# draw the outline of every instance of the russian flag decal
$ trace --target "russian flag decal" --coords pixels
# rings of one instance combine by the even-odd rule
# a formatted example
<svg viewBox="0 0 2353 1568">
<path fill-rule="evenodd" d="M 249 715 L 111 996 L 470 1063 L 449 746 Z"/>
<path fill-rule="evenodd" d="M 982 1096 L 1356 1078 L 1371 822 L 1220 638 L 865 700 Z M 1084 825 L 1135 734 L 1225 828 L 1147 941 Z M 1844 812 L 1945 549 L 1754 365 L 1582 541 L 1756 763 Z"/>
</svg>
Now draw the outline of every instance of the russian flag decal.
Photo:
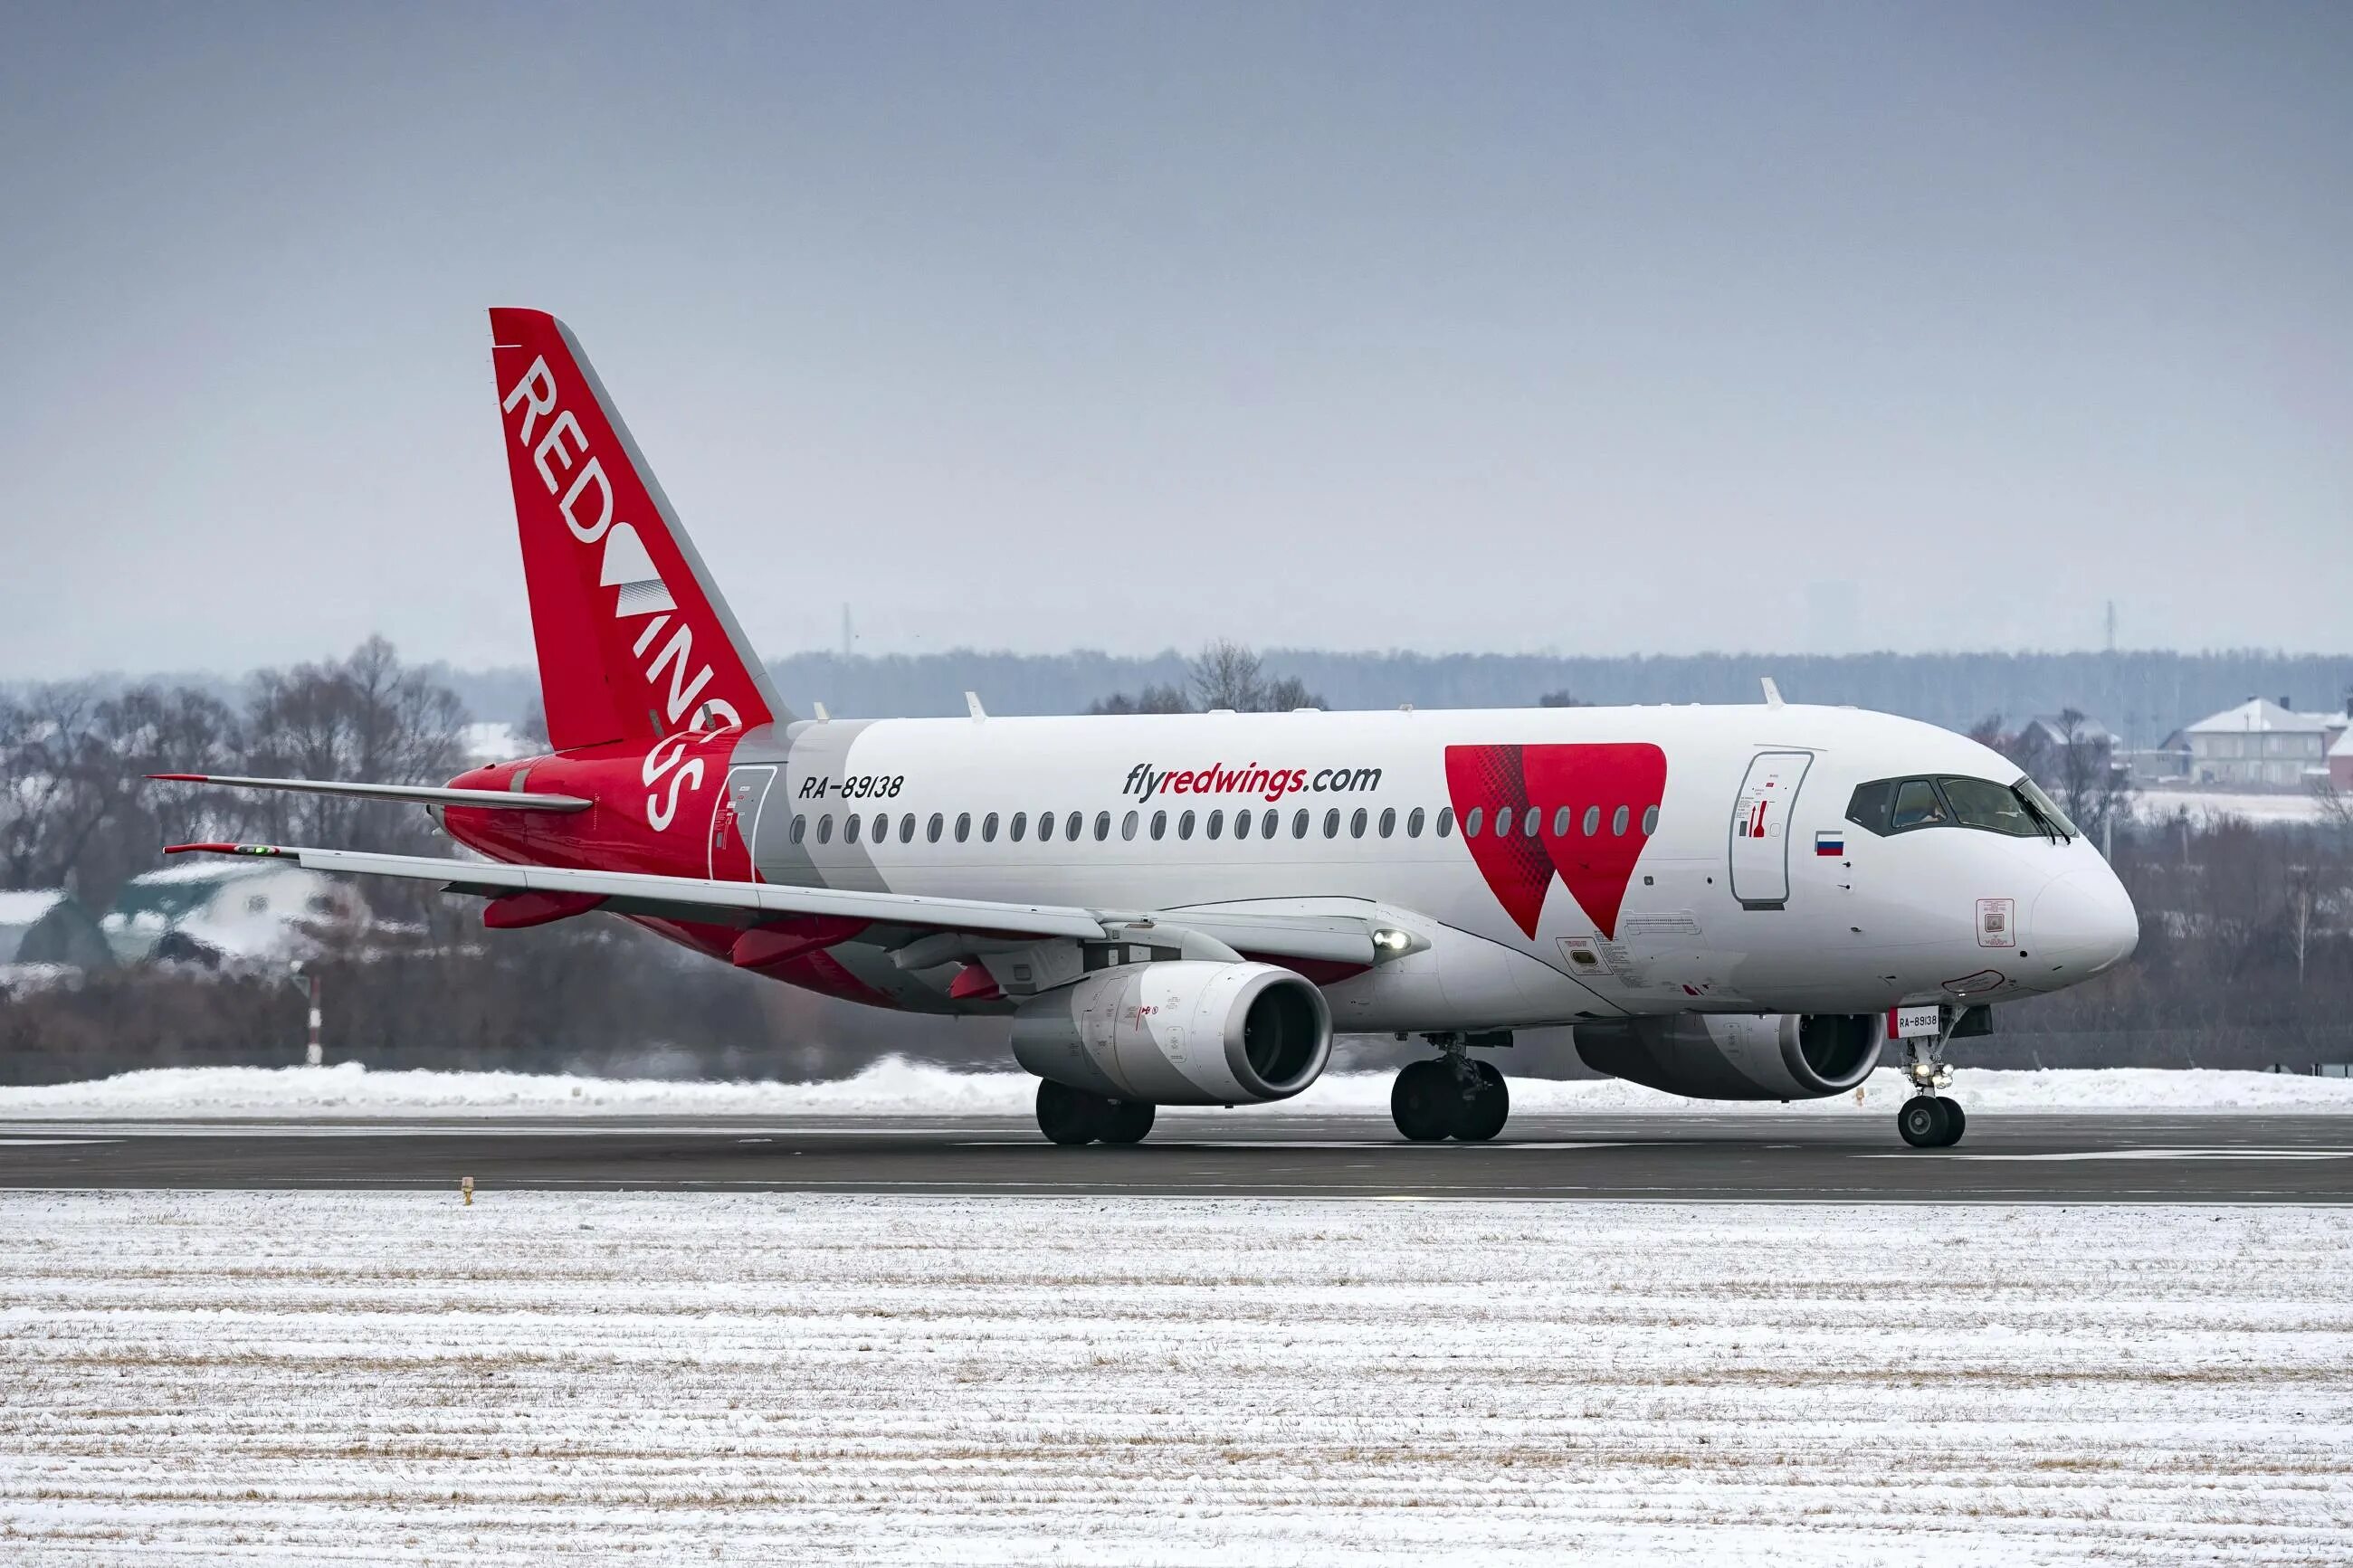
<svg viewBox="0 0 2353 1568">
<path fill-rule="evenodd" d="M 1815 833 L 1815 851 L 1818 857 L 1839 857 L 1844 854 L 1844 837 L 1841 830 L 1821 830 Z"/>
</svg>

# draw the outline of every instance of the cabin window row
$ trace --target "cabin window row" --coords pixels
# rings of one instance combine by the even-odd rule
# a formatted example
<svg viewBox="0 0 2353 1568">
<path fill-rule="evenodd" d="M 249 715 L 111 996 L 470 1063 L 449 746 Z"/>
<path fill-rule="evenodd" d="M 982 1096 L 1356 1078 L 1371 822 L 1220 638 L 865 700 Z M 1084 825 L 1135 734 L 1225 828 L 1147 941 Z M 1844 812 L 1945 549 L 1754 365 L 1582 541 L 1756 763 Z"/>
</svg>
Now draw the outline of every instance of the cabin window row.
<svg viewBox="0 0 2353 1568">
<path fill-rule="evenodd" d="M 1287 825 L 1279 808 L 1233 810 L 1153 811 L 1147 820 L 1139 810 L 1127 810 L 1116 824 L 1124 842 L 1145 833 L 1152 841 L 1195 838 L 1277 839 L 1285 834 L 1296 841 L 1315 836 L 1316 815 L 1304 807 L 1292 811 Z M 979 840 L 1021 842 L 1033 835 L 1037 841 L 1108 841 L 1114 828 L 1113 813 L 1099 810 L 1090 822 L 1083 811 L 987 814 L 976 821 Z M 1328 807 L 1321 815 L 1321 837 L 1365 837 L 1420 838 L 1426 828 L 1437 838 L 1450 837 L 1458 826 L 1451 807 L 1441 807 L 1432 816 L 1418 806 L 1403 813 L 1386 807 L 1376 815 L 1362 806 L 1348 813 Z M 846 814 L 839 826 L 841 843 L 913 843 L 920 829 L 916 813 Z M 1540 837 L 1543 825 L 1542 808 L 1529 807 L 1524 813 L 1472 807 L 1460 824 L 1465 837 Z M 1553 813 L 1552 836 L 1599 837 L 1604 829 L 1603 807 L 1589 805 L 1580 816 L 1566 805 Z M 828 845 L 835 841 L 836 819 L 831 813 L 794 816 L 789 833 L 790 843 Z M 951 832 L 945 814 L 934 812 L 919 824 L 924 842 L 937 844 Z M 1624 837 L 1632 817 L 1630 806 L 1620 805 L 1607 817 L 1607 832 L 1613 837 Z M 971 813 L 957 814 L 951 835 L 959 845 L 972 839 L 976 822 Z M 1655 805 L 1644 808 L 1641 821 L 1643 835 L 1654 833 L 1660 811 Z"/>
</svg>

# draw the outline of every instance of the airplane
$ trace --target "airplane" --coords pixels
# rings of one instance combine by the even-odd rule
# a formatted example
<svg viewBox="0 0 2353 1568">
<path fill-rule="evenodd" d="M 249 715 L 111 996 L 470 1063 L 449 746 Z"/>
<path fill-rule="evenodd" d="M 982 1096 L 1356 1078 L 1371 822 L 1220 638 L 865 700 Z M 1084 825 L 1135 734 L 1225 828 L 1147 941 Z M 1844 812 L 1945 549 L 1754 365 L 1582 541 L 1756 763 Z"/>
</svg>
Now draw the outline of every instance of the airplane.
<svg viewBox="0 0 2353 1568">
<path fill-rule="evenodd" d="M 965 718 L 855 720 L 787 710 L 573 332 L 545 311 L 492 310 L 493 361 L 551 751 L 468 771 L 443 786 L 179 774 L 165 779 L 416 802 L 479 860 L 221 842 L 169 848 L 288 859 L 322 871 L 416 879 L 478 899 L 493 931 L 614 913 L 720 962 L 834 997 L 908 1012 L 1008 1017 L 1014 1061 L 1038 1078 L 1037 1122 L 1054 1143 L 1132 1144 L 1148 1134 L 1157 1106 L 1232 1106 L 1295 1097 L 1327 1068 L 1335 1032 L 1421 1037 L 1433 1053 L 1397 1073 L 1392 1119 L 1408 1141 L 1492 1140 L 1509 1118 L 1507 1081 L 1485 1054 L 1528 1028 L 1565 1026 L 1588 1068 L 1684 1097 L 1779 1101 L 1853 1092 L 1887 1056 L 1915 1089 L 1896 1118 L 1906 1144 L 1949 1147 L 1967 1124 L 1951 1086 L 1950 1042 L 1990 1029 L 1993 1006 L 2085 982 L 2129 956 L 2139 935 L 2135 906 L 2103 858 L 2047 795 L 1997 752 L 1934 725 L 1872 711 L 1785 702 L 1767 679 L 1760 704 L 999 718 L 970 695 Z"/>
</svg>

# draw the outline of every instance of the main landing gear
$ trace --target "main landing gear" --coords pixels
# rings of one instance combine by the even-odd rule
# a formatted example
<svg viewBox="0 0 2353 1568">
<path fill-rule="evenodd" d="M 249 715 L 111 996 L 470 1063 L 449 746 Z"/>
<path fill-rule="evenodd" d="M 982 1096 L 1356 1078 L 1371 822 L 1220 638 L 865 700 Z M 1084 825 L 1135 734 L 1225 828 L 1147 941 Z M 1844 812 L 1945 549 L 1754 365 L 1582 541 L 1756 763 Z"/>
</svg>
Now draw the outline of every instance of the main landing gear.
<svg viewBox="0 0 2353 1568">
<path fill-rule="evenodd" d="M 1471 1060 L 1460 1037 L 1431 1037 L 1446 1054 L 1437 1058 L 1411 1063 L 1399 1071 L 1392 1090 L 1392 1115 L 1397 1128 L 1409 1141 L 1437 1142 L 1451 1137 L 1462 1142 L 1485 1142 L 1497 1136 L 1509 1115 L 1509 1097 L 1504 1077 L 1490 1062 Z"/>
<path fill-rule="evenodd" d="M 1898 1131 L 1906 1143 L 1916 1148 L 1947 1148 L 1960 1142 L 1966 1127 L 1966 1116 L 1960 1104 L 1936 1092 L 1950 1086 L 1954 1072 L 1942 1058 L 1947 1036 L 1907 1038 L 1905 1073 L 1916 1092 L 1898 1110 Z"/>
<path fill-rule="evenodd" d="M 1133 1144 L 1143 1141 L 1155 1122 L 1155 1106 L 1150 1102 L 1117 1100 L 1082 1091 L 1048 1079 L 1039 1082 L 1035 1112 L 1041 1131 L 1053 1143 L 1076 1146 L 1099 1142 L 1107 1144 Z"/>
</svg>

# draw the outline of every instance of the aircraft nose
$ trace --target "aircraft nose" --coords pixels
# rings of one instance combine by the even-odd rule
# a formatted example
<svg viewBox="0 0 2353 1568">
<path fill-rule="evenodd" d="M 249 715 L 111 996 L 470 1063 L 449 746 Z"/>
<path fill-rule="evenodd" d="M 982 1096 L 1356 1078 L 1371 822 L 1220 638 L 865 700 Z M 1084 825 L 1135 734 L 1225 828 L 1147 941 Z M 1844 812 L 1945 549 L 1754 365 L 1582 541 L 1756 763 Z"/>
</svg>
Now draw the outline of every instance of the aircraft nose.
<svg viewBox="0 0 2353 1568">
<path fill-rule="evenodd" d="M 2105 970 L 2130 954 L 2137 944 L 2138 921 L 2131 899 L 2111 869 L 2103 867 L 2071 871 L 2053 879 L 2038 897 L 2031 910 L 2029 931 L 2036 955 L 2061 964 L 2076 979 Z"/>
</svg>

